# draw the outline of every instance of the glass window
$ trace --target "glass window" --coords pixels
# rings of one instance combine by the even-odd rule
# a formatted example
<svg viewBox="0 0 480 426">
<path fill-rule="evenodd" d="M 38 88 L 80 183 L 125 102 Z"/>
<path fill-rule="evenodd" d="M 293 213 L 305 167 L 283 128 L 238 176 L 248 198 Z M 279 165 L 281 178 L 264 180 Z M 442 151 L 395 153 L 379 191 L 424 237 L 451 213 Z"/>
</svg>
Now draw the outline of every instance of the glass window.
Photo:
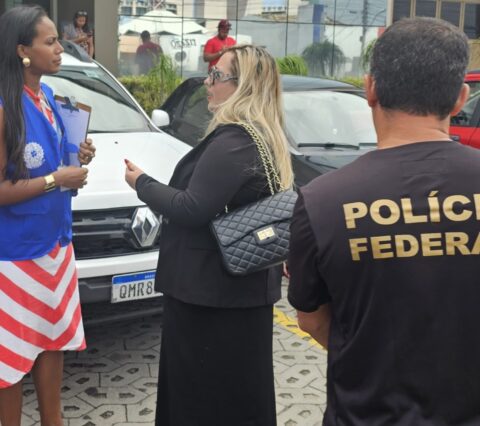
<svg viewBox="0 0 480 426">
<path fill-rule="evenodd" d="M 480 37 L 480 4 L 465 4 L 464 29 L 464 31 L 470 39 L 474 39 Z"/>
<path fill-rule="evenodd" d="M 149 130 L 148 121 L 118 83 L 100 68 L 86 67 L 65 67 L 56 75 L 43 76 L 42 80 L 51 87 L 56 95 L 74 97 L 77 101 L 93 107 L 89 125 L 89 132 L 93 133 L 114 132 L 140 132 Z"/>
<path fill-rule="evenodd" d="M 359 77 L 364 73 L 360 65 L 362 51 L 372 38 L 377 38 L 386 23 L 387 1 L 357 0 L 260 0 L 250 1 L 234 0 L 196 1 L 166 0 L 161 2 L 163 7 L 153 8 L 160 0 L 135 1 L 138 15 L 141 3 L 147 11 L 145 16 L 132 16 L 132 0 L 121 0 L 119 10 L 121 15 L 119 25 L 120 42 L 118 50 L 120 74 L 135 73 L 134 59 L 141 31 L 148 29 L 152 35 L 152 41 L 161 45 L 164 54 L 171 58 L 182 78 L 205 73 L 207 65 L 203 60 L 203 49 L 208 39 L 216 35 L 219 19 L 228 18 L 232 26 L 230 34 L 239 43 L 253 43 L 266 47 L 274 57 L 279 58 L 292 54 L 301 56 L 304 51 L 313 44 L 322 44 L 334 43 L 342 51 L 344 58 L 331 48 L 320 53 L 322 57 L 333 57 L 329 64 L 327 59 L 321 59 L 325 64 L 321 73 L 341 78 L 345 76 Z M 410 16 L 411 0 L 394 0 L 393 21 Z M 421 15 L 434 15 L 435 0 L 418 0 Z M 315 68 L 310 74 L 319 74 Z"/>
<path fill-rule="evenodd" d="M 410 0 L 394 0 L 393 17 L 393 22 L 399 20 L 404 17 L 410 17 Z"/>
<path fill-rule="evenodd" d="M 334 18 L 336 22 L 345 25 L 362 25 L 362 22 L 368 23 L 367 22 L 368 15 L 363 13 L 364 2 L 354 2 L 347 0 L 337 0 L 331 10 L 335 10 L 335 14 Z"/>
<path fill-rule="evenodd" d="M 451 118 L 451 125 L 456 126 L 462 126 L 469 127 L 475 124 L 472 120 L 480 98 L 480 82 L 469 82 L 470 88 L 471 90 L 469 98 L 460 112 L 455 116 Z"/>
<path fill-rule="evenodd" d="M 322 90 L 311 90 L 299 92 L 284 92 L 284 102 L 287 131 L 295 146 L 319 146 L 331 144 L 358 146 L 362 144 L 374 144 L 376 140 L 376 134 L 374 129 L 371 111 L 365 98 L 351 93 Z"/>
<path fill-rule="evenodd" d="M 470 86 L 470 97 L 471 97 L 475 94 L 480 91 L 480 81 L 476 81 L 478 82 L 470 82 L 466 83 Z"/>
<path fill-rule="evenodd" d="M 446 2 L 442 2 L 441 5 L 441 18 L 457 26 L 459 25 L 460 13 L 460 9 L 461 5 L 460 3 Z"/>
<path fill-rule="evenodd" d="M 368 26 L 382 27 L 386 27 L 386 17 L 387 9 L 384 4 L 380 3 L 379 5 L 374 4 L 368 7 L 368 12 L 366 22 Z"/>
<path fill-rule="evenodd" d="M 8 9 L 18 5 L 20 5 L 22 4 L 22 0 L 6 0 L 6 8 Z"/>
<path fill-rule="evenodd" d="M 317 77 L 322 76 L 336 76 L 344 74 L 347 59 L 342 41 L 346 40 L 347 43 L 352 40 L 348 37 L 355 28 L 327 25 L 325 28 L 325 37 L 319 42 L 315 42 L 307 46 L 302 53 L 302 55 L 308 67 L 309 75 Z M 360 32 L 357 36 L 358 38 L 361 34 Z"/>
<path fill-rule="evenodd" d="M 304 25 L 295 23 L 287 25 L 285 22 L 280 22 L 266 21 L 258 22 L 244 19 L 237 22 L 235 37 L 238 43 L 251 43 L 262 46 L 267 48 L 270 53 L 275 57 L 282 57 L 287 54 L 286 47 L 296 43 L 298 40 L 298 45 L 302 46 L 311 43 L 312 37 L 312 32 L 303 29 Z M 298 47 L 294 49 L 298 51 Z"/>
<path fill-rule="evenodd" d="M 211 114 L 208 110 L 208 104 L 206 91 L 206 87 L 202 85 L 193 91 L 193 92 L 185 102 L 185 107 L 183 113 L 182 119 L 188 122 L 192 125 L 201 129 L 205 131 L 211 119 Z"/>
<path fill-rule="evenodd" d="M 172 126 L 175 130 L 176 135 L 182 140 L 190 145 L 195 146 L 205 135 L 205 131 L 211 119 L 212 115 L 208 109 L 208 103 L 206 95 L 206 89 L 204 85 L 202 85 L 195 87 L 189 91 L 182 110 L 179 115 L 175 114 L 172 122 Z"/>
<path fill-rule="evenodd" d="M 175 14 L 177 14 L 177 5 L 175 4 L 170 3 L 166 3 L 165 8 L 165 10 L 169 11 Z"/>
<path fill-rule="evenodd" d="M 415 14 L 416 16 L 425 17 L 435 17 L 436 11 L 436 1 L 434 0 L 417 0 L 416 3 L 416 10 Z"/>
</svg>

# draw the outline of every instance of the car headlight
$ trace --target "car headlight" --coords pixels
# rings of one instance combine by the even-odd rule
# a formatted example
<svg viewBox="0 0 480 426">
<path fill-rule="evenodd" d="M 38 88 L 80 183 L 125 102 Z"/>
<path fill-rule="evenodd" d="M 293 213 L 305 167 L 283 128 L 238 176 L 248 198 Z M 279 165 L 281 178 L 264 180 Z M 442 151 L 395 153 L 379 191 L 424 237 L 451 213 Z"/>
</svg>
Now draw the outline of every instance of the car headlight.
<svg viewBox="0 0 480 426">
<path fill-rule="evenodd" d="M 147 207 L 143 206 L 136 209 L 132 219 L 131 230 L 135 238 L 135 239 L 142 248 L 147 248 L 154 245 L 159 234 L 161 223 L 158 217 Z"/>
</svg>

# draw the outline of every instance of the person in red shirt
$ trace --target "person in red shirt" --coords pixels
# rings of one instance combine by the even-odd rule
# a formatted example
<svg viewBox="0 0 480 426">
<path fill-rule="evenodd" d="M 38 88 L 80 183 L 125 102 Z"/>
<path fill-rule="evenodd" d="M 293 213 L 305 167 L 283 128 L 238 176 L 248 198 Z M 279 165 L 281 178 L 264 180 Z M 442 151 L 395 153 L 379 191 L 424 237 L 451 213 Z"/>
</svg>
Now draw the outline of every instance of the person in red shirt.
<svg viewBox="0 0 480 426">
<path fill-rule="evenodd" d="M 140 36 L 143 43 L 137 48 L 135 60 L 139 67 L 139 74 L 147 74 L 150 70 L 158 61 L 159 57 L 163 52 L 160 45 L 156 44 L 151 41 L 151 36 L 149 31 L 144 30 Z"/>
<path fill-rule="evenodd" d="M 228 36 L 229 30 L 231 29 L 231 25 L 229 21 L 225 19 L 219 20 L 218 29 L 218 34 L 207 41 L 207 42 L 204 48 L 204 52 L 203 57 L 204 61 L 209 63 L 208 69 L 209 69 L 216 64 L 221 56 L 227 48 L 236 44 L 236 40 Z"/>
</svg>

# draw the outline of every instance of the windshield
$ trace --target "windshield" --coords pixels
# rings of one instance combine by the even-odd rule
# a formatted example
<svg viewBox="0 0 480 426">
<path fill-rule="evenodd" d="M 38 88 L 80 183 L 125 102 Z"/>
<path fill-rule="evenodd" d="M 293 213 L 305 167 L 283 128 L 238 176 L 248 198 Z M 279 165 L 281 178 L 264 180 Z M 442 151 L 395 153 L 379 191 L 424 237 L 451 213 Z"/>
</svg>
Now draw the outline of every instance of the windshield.
<svg viewBox="0 0 480 426">
<path fill-rule="evenodd" d="M 148 122 L 137 107 L 113 78 L 100 68 L 84 67 L 63 67 L 59 73 L 43 77 L 42 81 L 51 87 L 55 95 L 74 97 L 76 101 L 91 106 L 92 110 L 89 126 L 89 133 L 110 132 L 135 132 L 150 131 Z"/>
<path fill-rule="evenodd" d="M 368 145 L 377 143 L 371 112 L 366 99 L 356 94 L 323 90 L 311 90 L 298 92 L 283 92 L 286 120 L 286 125 L 289 136 L 296 147 L 309 146 L 324 146 L 345 145 L 358 147 L 364 144 Z"/>
<path fill-rule="evenodd" d="M 470 81 L 466 83 L 470 86 L 470 96 L 479 95 L 477 95 L 480 90 L 480 81 Z"/>
</svg>

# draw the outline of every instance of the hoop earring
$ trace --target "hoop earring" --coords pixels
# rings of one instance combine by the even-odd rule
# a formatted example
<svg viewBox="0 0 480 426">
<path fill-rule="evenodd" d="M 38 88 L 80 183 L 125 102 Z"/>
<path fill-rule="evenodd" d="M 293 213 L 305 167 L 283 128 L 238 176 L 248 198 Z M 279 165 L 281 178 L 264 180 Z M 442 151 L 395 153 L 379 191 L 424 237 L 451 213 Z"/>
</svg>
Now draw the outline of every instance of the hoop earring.
<svg viewBox="0 0 480 426">
<path fill-rule="evenodd" d="M 27 57 L 26 57 L 22 59 L 22 62 L 25 68 L 28 68 L 31 64 L 31 60 Z"/>
</svg>

